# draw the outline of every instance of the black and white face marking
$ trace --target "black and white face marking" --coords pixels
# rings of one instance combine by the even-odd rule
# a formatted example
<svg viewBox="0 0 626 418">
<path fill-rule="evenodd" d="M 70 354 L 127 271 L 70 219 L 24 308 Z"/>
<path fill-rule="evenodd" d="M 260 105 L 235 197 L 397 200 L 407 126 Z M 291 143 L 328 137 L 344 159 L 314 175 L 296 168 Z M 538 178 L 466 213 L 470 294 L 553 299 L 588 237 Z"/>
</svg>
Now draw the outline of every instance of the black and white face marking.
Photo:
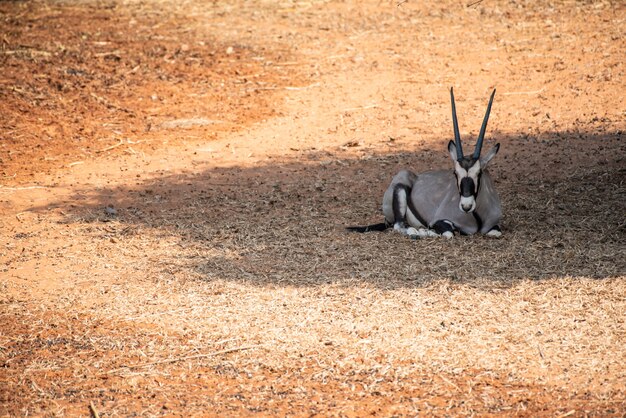
<svg viewBox="0 0 626 418">
<path fill-rule="evenodd" d="M 457 180 L 457 184 L 460 195 L 460 201 L 459 206 L 460 210 L 469 213 L 473 212 L 476 207 L 476 196 L 478 192 L 481 172 L 481 165 L 480 160 L 465 158 L 460 161 L 455 161 L 455 173 Z"/>
<path fill-rule="evenodd" d="M 454 135 L 454 141 L 449 141 L 448 148 L 451 157 L 455 164 L 455 175 L 457 179 L 457 184 L 460 195 L 459 209 L 467 213 L 472 213 L 476 208 L 476 198 L 480 185 L 480 179 L 481 171 L 495 155 L 500 147 L 497 143 L 485 158 L 481 158 L 481 151 L 488 120 L 495 93 L 495 88 L 492 93 L 488 104 L 487 109 L 476 144 L 474 152 L 470 158 L 463 155 L 460 132 L 459 131 L 454 98 L 453 89 L 450 89 Z"/>
</svg>

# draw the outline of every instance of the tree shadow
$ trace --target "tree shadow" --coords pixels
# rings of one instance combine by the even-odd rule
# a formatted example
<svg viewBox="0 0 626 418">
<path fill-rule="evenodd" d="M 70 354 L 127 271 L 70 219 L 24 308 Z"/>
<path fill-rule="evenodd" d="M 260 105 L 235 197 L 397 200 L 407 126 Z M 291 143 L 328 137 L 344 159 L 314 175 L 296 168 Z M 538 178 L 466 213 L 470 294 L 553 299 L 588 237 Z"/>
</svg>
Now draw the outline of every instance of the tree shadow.
<svg viewBox="0 0 626 418">
<path fill-rule="evenodd" d="M 436 149 L 420 149 L 381 154 L 363 150 L 361 158 L 348 157 L 340 151 L 309 153 L 295 161 L 250 167 L 214 168 L 196 173 L 166 175 L 133 187 L 120 186 L 98 191 L 81 190 L 72 200 L 58 203 L 67 214 L 67 223 L 112 221 L 175 238 L 182 244 L 176 256 L 161 259 L 162 269 L 185 269 L 201 280 L 226 280 L 264 286 L 315 286 L 329 283 L 343 285 L 361 282 L 384 288 L 423 286 L 442 278 L 488 287 L 512 286 L 521 279 L 548 279 L 562 277 L 608 278 L 626 275 L 625 255 L 626 169 L 624 162 L 625 149 L 620 132 L 600 135 L 558 132 L 544 135 L 541 140 L 520 135 L 496 135 L 503 147 L 490 167 L 504 206 L 503 239 L 490 239 L 482 236 L 460 237 L 450 240 L 433 238 L 413 241 L 392 232 L 359 234 L 346 232 L 344 226 L 382 221 L 380 207 L 382 194 L 393 174 L 401 168 L 408 167 L 421 171 L 434 167 L 451 167 L 443 141 Z M 114 213 L 104 211 L 107 206 L 115 207 Z"/>
</svg>

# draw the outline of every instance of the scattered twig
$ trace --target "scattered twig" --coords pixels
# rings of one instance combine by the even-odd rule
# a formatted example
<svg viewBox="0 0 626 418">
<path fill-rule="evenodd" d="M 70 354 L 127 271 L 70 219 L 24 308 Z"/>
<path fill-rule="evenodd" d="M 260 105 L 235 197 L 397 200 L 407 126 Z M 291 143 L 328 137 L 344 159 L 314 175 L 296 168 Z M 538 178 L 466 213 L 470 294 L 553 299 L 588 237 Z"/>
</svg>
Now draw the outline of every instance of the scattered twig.
<svg viewBox="0 0 626 418">
<path fill-rule="evenodd" d="M 110 101 L 103 97 L 99 96 L 94 93 L 90 93 L 90 95 L 100 103 L 106 106 L 106 107 L 121 111 L 130 114 L 134 114 L 131 110 L 124 108 L 110 102 Z"/>
<path fill-rule="evenodd" d="M 511 92 L 504 92 L 503 95 L 527 95 L 538 94 L 544 91 L 546 87 L 542 87 L 541 89 L 533 91 L 529 91 Z"/>
<path fill-rule="evenodd" d="M 138 65 L 136 66 L 130 70 L 129 69 L 126 73 L 127 75 L 133 73 L 137 72 L 141 67 L 141 65 Z"/>
<path fill-rule="evenodd" d="M 45 391 L 38 386 L 34 381 L 32 381 L 30 382 L 33 389 L 37 390 L 40 394 L 44 396 L 47 395 Z"/>
<path fill-rule="evenodd" d="M 83 161 L 78 161 L 70 163 L 69 162 L 68 167 L 71 167 L 82 164 L 85 162 Z"/>
<path fill-rule="evenodd" d="M 13 55 L 23 53 L 27 53 L 31 55 L 32 56 L 36 55 L 45 56 L 52 56 L 52 53 L 48 51 L 32 49 L 22 49 L 18 50 L 9 50 L 1 51 L 3 54 L 8 55 Z"/>
<path fill-rule="evenodd" d="M 125 366 L 105 372 L 104 374 L 112 374 L 123 370 L 140 368 L 147 367 L 155 365 L 173 363 L 188 360 L 211 357 L 223 354 L 240 351 L 248 350 L 256 348 L 261 347 L 261 345 L 253 345 L 249 346 L 245 346 L 222 350 L 209 353 L 200 354 L 155 361 L 146 363 L 137 364 L 135 365 Z"/>
<path fill-rule="evenodd" d="M 99 418 L 99 415 L 95 407 L 95 406 L 92 401 L 90 401 L 89 406 L 90 413 L 92 418 Z"/>
<path fill-rule="evenodd" d="M 372 108 L 376 108 L 379 106 L 376 104 L 371 104 L 373 105 L 369 105 L 357 107 L 343 109 L 342 111 L 345 112 L 360 110 L 370 109 Z"/>
<path fill-rule="evenodd" d="M 107 57 L 112 56 L 116 58 L 121 58 L 122 51 L 116 50 L 115 51 L 103 52 L 94 54 L 94 56 L 99 57 Z"/>
<path fill-rule="evenodd" d="M 101 150 L 97 150 L 96 153 L 100 153 L 104 152 L 109 151 L 118 147 L 127 144 L 123 141 L 120 141 L 119 143 L 105 148 Z"/>
<path fill-rule="evenodd" d="M 318 81 L 317 83 L 314 83 L 307 86 L 300 87 L 292 86 L 278 87 L 274 86 L 266 87 L 255 87 L 248 90 L 252 91 L 273 90 L 282 90 L 280 89 L 289 90 L 304 90 L 321 85 Z"/>
<path fill-rule="evenodd" d="M 319 86 L 321 84 L 318 82 L 305 86 L 301 87 L 297 87 L 287 86 L 283 88 L 286 90 L 306 90 L 306 89 Z"/>
<path fill-rule="evenodd" d="M 462 392 L 462 391 L 459 386 L 454 383 L 448 379 L 443 376 L 444 375 L 439 375 L 440 378 L 445 382 L 455 388 L 460 392 Z"/>
<path fill-rule="evenodd" d="M 481 3 L 484 0 L 477 0 L 473 2 L 468 4 L 467 7 L 472 7 Z"/>
<path fill-rule="evenodd" d="M 558 416 L 560 418 L 564 418 L 572 415 L 575 414 L 576 410 L 573 409 L 573 410 L 568 411 L 568 412 Z"/>
<path fill-rule="evenodd" d="M 189 119 L 178 119 L 174 120 L 166 121 L 160 124 L 160 128 L 166 129 L 187 128 L 199 126 L 208 126 L 208 125 L 224 123 L 224 121 L 220 120 L 201 118 L 191 118 Z"/>
<path fill-rule="evenodd" d="M 212 344 L 216 345 L 221 345 L 226 343 L 229 342 L 240 340 L 240 338 L 228 338 L 230 339 L 225 339 L 217 341 Z"/>
<path fill-rule="evenodd" d="M 44 189 L 49 187 L 47 186 L 35 186 L 15 187 L 8 187 L 0 185 L 0 191 L 5 191 L 3 190 L 10 191 L 26 190 L 35 189 Z"/>
<path fill-rule="evenodd" d="M 141 319 L 146 319 L 147 317 L 151 317 L 165 315 L 170 315 L 176 313 L 180 313 L 187 312 L 191 311 L 191 308 L 181 308 L 181 309 L 165 311 L 155 312 L 126 318 L 126 320 L 131 321 L 133 321 Z"/>
<path fill-rule="evenodd" d="M 278 67 L 283 66 L 291 66 L 308 65 L 311 63 L 307 62 L 300 62 L 294 61 L 292 62 L 285 62 L 275 63 L 274 65 Z"/>
<path fill-rule="evenodd" d="M 403 4 L 408 2 L 408 0 L 404 0 L 400 1 L 398 4 L 397 2 L 397 7 L 399 7 Z"/>
<path fill-rule="evenodd" d="M 132 141 L 127 139 L 126 141 L 122 140 L 117 144 L 107 147 L 101 150 L 97 150 L 94 152 L 99 153 L 109 151 L 123 145 L 138 144 L 139 144 L 146 141 L 141 140 L 139 141 Z M 131 151 L 135 152 L 134 150 Z"/>
<path fill-rule="evenodd" d="M 538 352 L 542 360 L 546 359 L 545 358 L 543 353 L 541 349 L 541 347 L 537 346 Z"/>
</svg>

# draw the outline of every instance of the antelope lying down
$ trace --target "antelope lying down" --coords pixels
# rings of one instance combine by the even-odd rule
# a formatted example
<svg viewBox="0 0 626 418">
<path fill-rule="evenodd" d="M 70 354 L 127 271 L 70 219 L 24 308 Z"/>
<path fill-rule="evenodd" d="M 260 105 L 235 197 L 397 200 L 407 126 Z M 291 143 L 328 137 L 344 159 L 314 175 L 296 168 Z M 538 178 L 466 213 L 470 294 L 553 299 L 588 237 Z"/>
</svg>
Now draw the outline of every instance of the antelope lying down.
<svg viewBox="0 0 626 418">
<path fill-rule="evenodd" d="M 394 176 L 383 197 L 383 213 L 385 217 L 385 223 L 359 227 L 350 227 L 346 229 L 357 232 L 381 231 L 393 226 L 394 230 L 413 238 L 435 236 L 453 237 L 456 230 L 464 236 L 478 233 L 493 237 L 500 237 L 502 233 L 499 226 L 502 214 L 500 201 L 491 178 L 486 168 L 499 149 L 499 144 L 495 145 L 485 156 L 481 157 L 481 150 L 495 91 L 491 95 L 474 151 L 471 156 L 465 156 L 463 152 L 456 113 L 453 90 L 450 89 L 454 135 L 455 140 L 448 143 L 448 150 L 454 164 L 454 171 L 443 170 L 426 172 L 417 174 L 404 169 Z"/>
</svg>

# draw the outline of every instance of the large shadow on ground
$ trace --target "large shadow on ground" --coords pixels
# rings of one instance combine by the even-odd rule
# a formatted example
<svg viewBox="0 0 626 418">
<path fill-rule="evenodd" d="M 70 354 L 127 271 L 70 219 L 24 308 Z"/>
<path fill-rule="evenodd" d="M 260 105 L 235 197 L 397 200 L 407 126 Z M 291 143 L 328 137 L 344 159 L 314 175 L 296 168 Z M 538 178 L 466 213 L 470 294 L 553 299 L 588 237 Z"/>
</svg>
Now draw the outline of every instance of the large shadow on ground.
<svg viewBox="0 0 626 418">
<path fill-rule="evenodd" d="M 543 135 L 542 140 L 521 135 L 495 135 L 503 147 L 491 166 L 504 206 L 503 239 L 491 239 L 479 236 L 413 241 L 392 232 L 359 234 L 345 232 L 344 226 L 382 221 L 380 197 L 392 175 L 401 168 L 410 167 L 417 171 L 435 167 L 451 167 L 443 141 L 440 149 L 420 149 L 382 154 L 363 152 L 360 158 L 348 158 L 340 152 L 311 152 L 294 161 L 248 168 L 215 168 L 195 173 L 168 175 L 131 187 L 118 187 L 95 192 L 84 190 L 71 202 L 58 202 L 68 214 L 67 223 L 110 221 L 139 228 L 145 233 L 156 229 L 161 236 L 179 240 L 181 244 L 176 255 L 162 258 L 163 269 L 185 268 L 201 280 L 223 279 L 258 285 L 278 285 L 313 286 L 329 283 L 349 284 L 361 281 L 385 288 L 426 285 L 433 280 L 444 279 L 474 283 L 478 286 L 509 286 L 523 278 L 544 279 L 568 276 L 602 278 L 626 275 L 625 255 L 626 169 L 624 162 L 625 146 L 620 132 L 600 135 L 561 132 Z M 110 204 L 117 210 L 117 214 L 107 214 L 104 208 Z M 117 245 L 124 245 L 123 235 Z"/>
</svg>

